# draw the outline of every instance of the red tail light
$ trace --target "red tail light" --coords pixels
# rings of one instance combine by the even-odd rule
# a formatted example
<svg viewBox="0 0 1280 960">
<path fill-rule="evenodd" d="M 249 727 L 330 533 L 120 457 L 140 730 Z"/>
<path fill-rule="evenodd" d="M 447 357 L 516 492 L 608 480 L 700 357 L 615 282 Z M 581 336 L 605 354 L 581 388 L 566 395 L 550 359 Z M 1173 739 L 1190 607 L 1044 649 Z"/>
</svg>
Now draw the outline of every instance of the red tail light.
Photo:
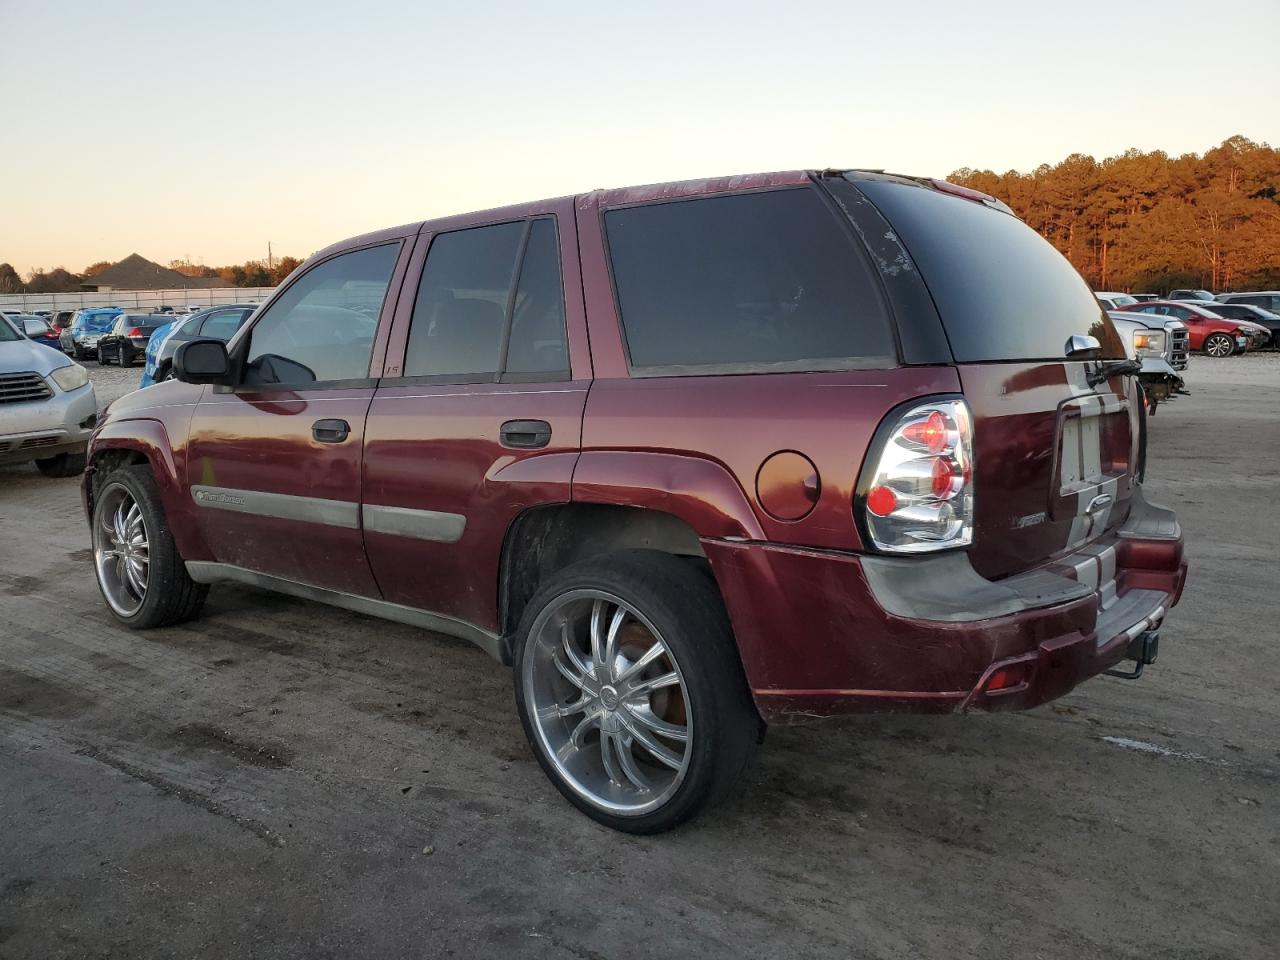
<svg viewBox="0 0 1280 960">
<path fill-rule="evenodd" d="M 142 335 L 139 327 L 135 327 L 127 332 L 126 336 L 131 337 L 141 337 Z"/>
<path fill-rule="evenodd" d="M 918 553 L 970 545 L 973 538 L 973 445 L 971 416 L 963 399 L 948 399 L 918 404 L 892 421 L 868 463 L 871 468 L 861 483 L 863 518 L 871 546 L 890 553 Z"/>
<path fill-rule="evenodd" d="M 941 453 L 947 447 L 946 421 L 942 414 L 937 411 L 932 411 L 924 420 L 912 422 L 903 427 L 903 437 L 933 453 Z"/>
</svg>

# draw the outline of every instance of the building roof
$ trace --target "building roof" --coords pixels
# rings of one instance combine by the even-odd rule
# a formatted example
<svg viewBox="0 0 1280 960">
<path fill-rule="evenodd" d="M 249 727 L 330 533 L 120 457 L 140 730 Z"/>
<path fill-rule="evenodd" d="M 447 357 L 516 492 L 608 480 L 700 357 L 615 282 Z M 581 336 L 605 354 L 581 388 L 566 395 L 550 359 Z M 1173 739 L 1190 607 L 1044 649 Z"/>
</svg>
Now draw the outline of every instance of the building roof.
<svg viewBox="0 0 1280 960">
<path fill-rule="evenodd" d="M 218 287 L 224 282 L 217 278 L 205 278 L 189 277 L 148 260 L 135 252 L 97 275 L 85 279 L 80 286 L 90 290 L 108 286 L 114 290 L 203 289 Z"/>
</svg>

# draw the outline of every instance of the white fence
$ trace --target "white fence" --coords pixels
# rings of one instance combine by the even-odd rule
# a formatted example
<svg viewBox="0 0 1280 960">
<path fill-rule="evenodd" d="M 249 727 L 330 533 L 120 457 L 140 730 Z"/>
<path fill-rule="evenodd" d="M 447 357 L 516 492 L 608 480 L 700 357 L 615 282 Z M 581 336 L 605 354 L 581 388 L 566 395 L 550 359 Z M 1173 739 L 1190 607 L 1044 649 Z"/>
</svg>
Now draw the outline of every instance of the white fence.
<svg viewBox="0 0 1280 960">
<path fill-rule="evenodd" d="M 119 291 L 35 294 L 0 294 L 0 309 L 12 311 L 51 310 L 71 310 L 89 307 L 106 307 L 115 306 L 140 312 L 149 312 L 161 306 L 186 307 L 205 307 L 231 303 L 265 301 L 274 291 L 275 287 L 230 287 L 226 288 L 135 291 Z"/>
</svg>

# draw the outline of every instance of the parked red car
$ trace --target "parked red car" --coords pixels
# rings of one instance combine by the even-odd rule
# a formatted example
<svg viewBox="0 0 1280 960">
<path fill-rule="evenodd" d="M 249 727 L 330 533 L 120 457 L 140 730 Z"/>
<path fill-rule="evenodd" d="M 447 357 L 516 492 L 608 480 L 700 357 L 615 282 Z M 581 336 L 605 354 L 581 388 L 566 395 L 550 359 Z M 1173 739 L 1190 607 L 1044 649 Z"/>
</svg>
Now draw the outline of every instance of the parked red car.
<svg viewBox="0 0 1280 960">
<path fill-rule="evenodd" d="M 769 726 L 852 712 L 1006 710 L 1033 707 L 1126 660 L 1153 662 L 1161 623 L 1182 592 L 1186 569 L 1177 518 L 1142 496 L 1143 413 L 1118 336 L 1085 283 L 1063 257 L 993 198 L 945 183 L 851 170 L 747 176 L 604 191 L 392 228 L 331 246 L 299 269 L 230 341 L 190 340 L 174 354 L 175 379 L 117 400 L 95 434 L 83 489 L 99 585 L 114 617 L 140 629 L 194 618 L 212 581 L 244 582 L 467 638 L 513 669 L 518 710 L 536 757 L 561 793 L 595 820 L 632 833 L 669 829 L 726 792 Z"/>
<path fill-rule="evenodd" d="M 1125 308 L 1127 312 L 1139 312 L 1170 316 L 1183 321 L 1187 325 L 1190 349 L 1216 357 L 1225 357 L 1263 346 L 1270 338 L 1270 331 L 1259 324 L 1235 319 L 1227 319 L 1214 312 L 1213 302 L 1200 303 L 1186 300 L 1171 301 L 1159 300 L 1132 305 Z"/>
</svg>

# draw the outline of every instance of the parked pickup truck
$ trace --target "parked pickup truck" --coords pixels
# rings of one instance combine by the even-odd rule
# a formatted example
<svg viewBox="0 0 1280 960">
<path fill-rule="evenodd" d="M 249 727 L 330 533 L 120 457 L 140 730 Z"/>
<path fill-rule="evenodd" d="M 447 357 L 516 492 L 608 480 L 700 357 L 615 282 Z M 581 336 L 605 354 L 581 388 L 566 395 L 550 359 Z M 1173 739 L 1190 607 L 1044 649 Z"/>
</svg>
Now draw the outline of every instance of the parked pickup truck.
<svg viewBox="0 0 1280 960">
<path fill-rule="evenodd" d="M 1146 400 L 1148 413 L 1154 415 L 1159 404 L 1187 392 L 1181 374 L 1189 364 L 1189 334 L 1186 324 L 1179 320 L 1159 315 L 1111 310 L 1108 314 L 1126 346 L 1127 352 L 1139 362 L 1141 368 L 1136 375 Z"/>
<path fill-rule="evenodd" d="M 513 670 L 517 708 L 534 754 L 556 787 L 584 813 L 613 828 L 640 833 L 672 828 L 727 792 L 770 726 L 856 712 L 1012 710 L 1036 706 L 1129 659 L 1131 677 L 1156 658 L 1158 631 L 1182 592 L 1187 567 L 1177 518 L 1142 495 L 1142 408 L 1122 342 L 1086 284 L 1061 255 L 993 198 L 944 182 L 857 171 L 801 171 L 616 189 L 397 227 L 343 241 L 311 257 L 229 341 L 195 338 L 174 352 L 174 379 L 117 400 L 94 435 L 83 493 L 99 587 L 112 614 L 129 627 L 159 627 L 197 616 L 211 582 L 248 583 L 467 638 Z"/>
</svg>

